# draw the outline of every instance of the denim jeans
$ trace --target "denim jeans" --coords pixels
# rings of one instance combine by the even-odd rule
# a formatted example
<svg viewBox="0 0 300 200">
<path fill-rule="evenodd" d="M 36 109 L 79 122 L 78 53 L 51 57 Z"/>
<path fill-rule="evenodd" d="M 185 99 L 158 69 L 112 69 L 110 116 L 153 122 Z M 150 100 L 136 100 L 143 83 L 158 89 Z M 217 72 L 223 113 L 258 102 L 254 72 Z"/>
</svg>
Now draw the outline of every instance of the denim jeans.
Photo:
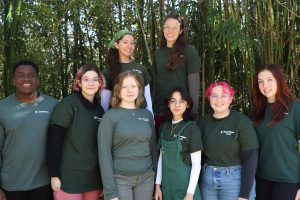
<svg viewBox="0 0 300 200">
<path fill-rule="evenodd" d="M 203 199 L 204 200 L 237 200 L 239 195 L 241 182 L 241 166 L 237 166 L 221 167 L 207 165 L 205 164 L 201 171 L 200 180 L 200 187 Z M 255 200 L 255 183 L 254 183 L 248 200 Z"/>
<path fill-rule="evenodd" d="M 155 175 L 152 169 L 146 173 L 140 176 L 130 176 L 116 175 L 114 176 L 117 187 L 118 195 L 118 199 L 121 200 L 139 200 L 143 199 L 144 200 L 152 200 L 154 187 L 154 177 Z"/>
</svg>

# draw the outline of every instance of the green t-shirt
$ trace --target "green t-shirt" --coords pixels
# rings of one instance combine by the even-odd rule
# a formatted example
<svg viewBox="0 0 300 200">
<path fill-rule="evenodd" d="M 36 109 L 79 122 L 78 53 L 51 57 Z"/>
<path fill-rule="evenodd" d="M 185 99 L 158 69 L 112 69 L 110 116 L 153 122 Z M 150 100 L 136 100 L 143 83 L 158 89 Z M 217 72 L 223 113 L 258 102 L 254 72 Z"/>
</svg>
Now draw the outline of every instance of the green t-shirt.
<svg viewBox="0 0 300 200">
<path fill-rule="evenodd" d="M 202 141 L 201 132 L 199 128 L 196 124 L 195 122 L 190 122 L 189 126 L 188 124 L 182 131 L 183 126 L 189 121 L 182 121 L 178 122 L 178 125 L 175 124 L 173 125 L 177 127 L 172 131 L 172 122 L 170 121 L 165 122 L 160 128 L 159 130 L 160 136 L 158 143 L 158 147 L 161 148 L 161 138 L 167 141 L 174 141 L 181 130 L 182 130 L 180 139 L 182 147 L 181 155 L 183 162 L 187 164 L 187 165 L 191 165 L 191 159 L 190 154 L 200 150 L 203 150 L 203 146 Z M 163 129 L 164 131 L 163 137 L 162 138 L 162 133 Z"/>
<path fill-rule="evenodd" d="M 84 192 L 102 188 L 98 158 L 97 133 L 99 122 L 103 114 L 103 110 L 100 106 L 93 109 L 87 109 L 81 101 L 78 94 L 73 94 L 61 100 L 54 111 L 50 123 L 66 128 L 66 133 L 63 145 L 62 156 L 60 168 L 60 179 L 62 184 L 62 188 L 65 192 L 76 193 Z"/>
<path fill-rule="evenodd" d="M 257 138 L 256 133 L 251 120 L 243 114 L 235 111 L 231 110 L 229 115 L 227 117 L 220 119 L 214 119 L 211 113 L 203 117 L 199 122 L 201 130 L 204 149 L 203 153 L 204 155 L 204 162 L 210 165 L 217 166 L 222 166 L 224 167 L 229 166 L 240 165 L 241 163 L 240 156 L 241 152 L 249 150 L 256 149 L 259 147 Z"/>
<path fill-rule="evenodd" d="M 57 103 L 57 100 L 44 94 L 40 94 L 34 103 L 28 103 L 20 102 L 16 97 L 14 93 L 6 98 L 0 101 L 0 150 L 1 188 L 10 191 L 26 191 L 50 184 L 50 179 L 46 163 L 47 132 L 50 118 L 53 110 Z"/>
<path fill-rule="evenodd" d="M 183 64 L 174 70 L 172 71 L 166 68 L 166 62 L 169 55 L 171 51 L 171 48 L 165 47 L 158 49 L 154 54 L 152 70 L 153 74 L 154 84 L 153 105 L 153 109 L 155 114 L 161 114 L 165 112 L 164 102 L 166 97 L 170 91 L 172 89 L 176 86 L 184 86 L 188 91 L 188 75 L 192 73 L 200 72 L 201 65 L 199 56 L 195 47 L 191 45 L 187 45 L 183 58 Z"/>
<path fill-rule="evenodd" d="M 140 80 L 144 86 L 145 86 L 150 83 L 150 77 L 148 72 L 146 68 L 140 64 L 137 63 L 133 61 L 129 63 L 121 63 L 121 72 L 128 71 L 132 71 L 137 74 L 140 79 Z M 106 67 L 103 71 L 103 75 L 105 76 L 106 82 L 106 89 L 111 90 L 112 92 L 114 84 L 115 80 L 112 80 L 109 69 L 107 68 Z"/>
<path fill-rule="evenodd" d="M 110 199 L 118 197 L 117 188 L 114 179 L 114 175 L 133 176 L 138 176 L 152 170 L 157 158 L 155 131 L 153 117 L 150 111 L 142 108 L 133 109 L 117 108 L 113 108 L 105 113 L 99 126 L 98 133 L 99 159 L 104 189 L 105 199 Z"/>
<path fill-rule="evenodd" d="M 300 164 L 299 145 L 298 141 L 300 140 L 300 102 L 293 102 L 291 105 L 288 113 L 286 113 L 282 121 L 270 127 L 268 125 L 271 119 L 271 114 L 272 104 L 267 104 L 264 120 L 256 127 L 257 134 L 260 146 L 258 162 L 257 175 L 268 180 L 281 182 L 296 183 L 300 183 Z"/>
</svg>

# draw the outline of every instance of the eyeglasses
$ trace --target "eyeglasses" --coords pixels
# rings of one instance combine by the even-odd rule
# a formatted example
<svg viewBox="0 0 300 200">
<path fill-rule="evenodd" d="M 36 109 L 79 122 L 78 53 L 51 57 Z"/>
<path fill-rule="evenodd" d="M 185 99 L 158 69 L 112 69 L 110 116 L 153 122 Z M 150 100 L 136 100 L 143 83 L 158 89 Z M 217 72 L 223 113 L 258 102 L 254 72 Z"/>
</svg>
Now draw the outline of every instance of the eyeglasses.
<svg viewBox="0 0 300 200">
<path fill-rule="evenodd" d="M 168 26 L 164 25 L 163 28 L 164 31 L 170 31 L 174 32 L 180 30 L 180 27 L 176 26 Z"/>
<path fill-rule="evenodd" d="M 211 95 L 210 98 L 211 101 L 215 101 L 219 99 L 222 100 L 226 100 L 231 96 L 224 94 L 223 94 L 219 96 L 217 95 Z"/>
<path fill-rule="evenodd" d="M 101 79 L 94 77 L 96 78 L 85 78 L 85 77 L 81 79 L 82 82 L 87 83 L 99 83 L 99 80 Z"/>
<path fill-rule="evenodd" d="M 171 99 L 169 102 L 169 104 L 176 105 L 181 105 L 187 102 L 185 101 L 187 100 L 182 99 L 178 100 L 174 99 Z"/>
</svg>

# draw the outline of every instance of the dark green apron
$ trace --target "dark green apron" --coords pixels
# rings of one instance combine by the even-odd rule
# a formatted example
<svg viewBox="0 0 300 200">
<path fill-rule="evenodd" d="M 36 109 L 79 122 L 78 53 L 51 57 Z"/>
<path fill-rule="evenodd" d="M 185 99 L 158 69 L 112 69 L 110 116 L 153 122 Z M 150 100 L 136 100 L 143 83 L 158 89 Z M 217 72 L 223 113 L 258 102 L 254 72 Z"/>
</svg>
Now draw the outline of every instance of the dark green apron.
<svg viewBox="0 0 300 200">
<path fill-rule="evenodd" d="M 192 122 L 187 122 L 179 131 L 174 141 L 167 141 L 163 139 L 164 132 L 167 124 L 164 127 L 161 133 L 161 140 L 162 162 L 162 190 L 163 200 L 183 200 L 186 194 L 189 183 L 190 176 L 191 170 L 191 166 L 186 165 L 183 161 L 181 155 L 182 147 L 180 139 L 180 135 L 186 126 Z M 195 200 L 201 200 L 201 196 L 200 192 L 199 185 L 197 185 L 193 198 Z"/>
</svg>

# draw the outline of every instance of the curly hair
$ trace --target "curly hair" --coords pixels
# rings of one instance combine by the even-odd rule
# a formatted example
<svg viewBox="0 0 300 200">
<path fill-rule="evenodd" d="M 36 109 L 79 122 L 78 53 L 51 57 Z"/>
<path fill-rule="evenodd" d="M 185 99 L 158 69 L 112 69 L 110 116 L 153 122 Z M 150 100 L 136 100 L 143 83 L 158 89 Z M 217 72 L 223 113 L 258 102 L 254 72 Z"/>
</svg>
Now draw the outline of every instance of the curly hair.
<svg viewBox="0 0 300 200">
<path fill-rule="evenodd" d="M 143 87 L 139 78 L 136 74 L 131 71 L 124 71 L 126 72 L 121 72 L 117 77 L 117 79 L 113 89 L 113 95 L 111 99 L 111 104 L 112 108 L 119 108 L 122 101 L 122 99 L 120 95 L 123 84 L 124 79 L 128 78 L 129 77 L 133 77 L 135 80 L 137 84 L 138 88 L 138 95 L 135 101 L 135 106 L 138 108 L 143 107 L 145 103 Z"/>
<path fill-rule="evenodd" d="M 172 97 L 175 92 L 179 92 L 182 99 L 186 101 L 188 106 L 183 114 L 183 119 L 186 120 L 192 120 L 192 114 L 193 102 L 191 97 L 187 90 L 183 87 L 179 86 L 175 87 L 168 93 L 168 95 L 165 100 L 164 104 L 167 109 L 166 110 L 165 117 L 167 120 L 171 120 L 173 116 L 173 115 L 169 108 L 169 102 L 171 101 Z"/>
</svg>

